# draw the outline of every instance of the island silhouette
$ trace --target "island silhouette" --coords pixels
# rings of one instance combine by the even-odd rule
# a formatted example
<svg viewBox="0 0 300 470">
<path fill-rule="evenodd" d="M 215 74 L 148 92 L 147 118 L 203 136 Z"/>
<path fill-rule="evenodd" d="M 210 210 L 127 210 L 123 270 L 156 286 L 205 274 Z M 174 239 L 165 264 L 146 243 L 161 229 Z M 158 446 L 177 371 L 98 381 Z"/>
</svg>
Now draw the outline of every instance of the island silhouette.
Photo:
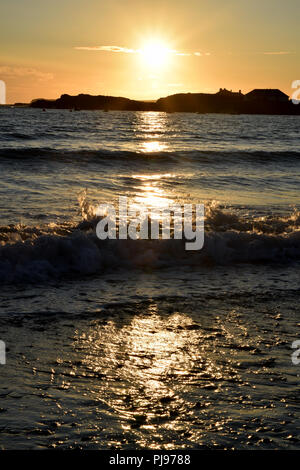
<svg viewBox="0 0 300 470">
<path fill-rule="evenodd" d="M 54 109 L 87 110 L 101 110 L 108 111 L 112 110 L 125 111 L 153 111 L 176 112 L 217 113 L 236 114 L 271 114 L 300 115 L 300 106 L 295 105 L 289 98 L 290 97 L 278 89 L 255 89 L 245 95 L 241 91 L 235 92 L 221 88 L 216 94 L 200 93 L 183 93 L 171 95 L 154 101 L 139 101 L 126 98 L 101 95 L 80 94 L 75 96 L 64 94 L 55 100 L 43 99 L 36 99 L 31 102 L 29 106 L 33 108 Z"/>
</svg>

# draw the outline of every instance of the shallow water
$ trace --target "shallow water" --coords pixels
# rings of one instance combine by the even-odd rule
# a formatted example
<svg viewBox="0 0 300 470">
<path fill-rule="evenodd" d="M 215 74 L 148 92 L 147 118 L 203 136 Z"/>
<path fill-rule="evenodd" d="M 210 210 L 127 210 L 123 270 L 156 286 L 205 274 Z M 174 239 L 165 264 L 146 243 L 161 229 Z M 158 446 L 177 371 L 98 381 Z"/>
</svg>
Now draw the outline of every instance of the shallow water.
<svg viewBox="0 0 300 470">
<path fill-rule="evenodd" d="M 2 369 L 1 412 L 1 443 L 6 448 L 85 448 L 89 449 L 178 448 L 251 448 L 297 448 L 299 444 L 299 404 L 298 399 L 299 369 L 291 363 L 291 343 L 299 326 L 299 316 L 295 303 L 295 291 L 278 292 L 255 294 L 221 290 L 207 294 L 194 289 L 191 295 L 153 297 L 162 278 L 150 275 L 146 280 L 136 272 L 126 286 L 127 290 L 135 284 L 142 283 L 143 289 L 131 300 L 101 304 L 100 298 L 105 284 L 116 294 L 125 290 L 118 277 L 84 282 L 69 282 L 65 288 L 71 301 L 69 306 L 61 305 L 59 297 L 53 305 L 55 296 L 64 297 L 59 285 L 16 295 L 24 313 L 1 315 L 1 329 L 9 345 L 8 364 Z M 81 306 L 81 314 L 71 312 L 74 305 Z M 25 313 L 27 304 L 28 308 L 36 313 Z M 279 300 L 284 293 L 285 300 Z"/>
</svg>

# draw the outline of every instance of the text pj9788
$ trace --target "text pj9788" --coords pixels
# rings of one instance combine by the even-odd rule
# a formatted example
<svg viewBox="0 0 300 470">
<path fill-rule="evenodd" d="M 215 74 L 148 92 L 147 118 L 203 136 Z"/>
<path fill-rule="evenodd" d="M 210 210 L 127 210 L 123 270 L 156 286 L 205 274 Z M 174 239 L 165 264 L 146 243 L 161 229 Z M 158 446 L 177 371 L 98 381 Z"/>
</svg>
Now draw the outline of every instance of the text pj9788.
<svg viewBox="0 0 300 470">
<path fill-rule="evenodd" d="M 190 455 L 186 454 L 183 455 L 179 454 L 154 454 L 153 457 L 153 463 L 155 466 L 162 467 L 165 465 L 190 465 L 191 463 L 191 459 Z"/>
</svg>

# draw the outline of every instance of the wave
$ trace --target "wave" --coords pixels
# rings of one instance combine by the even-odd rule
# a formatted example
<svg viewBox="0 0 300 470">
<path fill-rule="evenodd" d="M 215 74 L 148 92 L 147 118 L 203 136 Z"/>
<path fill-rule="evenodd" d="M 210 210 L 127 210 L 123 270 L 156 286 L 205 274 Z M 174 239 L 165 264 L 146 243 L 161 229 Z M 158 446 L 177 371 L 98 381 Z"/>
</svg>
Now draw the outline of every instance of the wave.
<svg viewBox="0 0 300 470">
<path fill-rule="evenodd" d="M 22 140 L 35 140 L 36 138 L 36 136 L 32 134 L 27 134 L 15 132 L 10 132 L 12 133 L 3 134 L 1 138 L 2 139 L 6 140 L 11 141 L 11 139 Z"/>
<path fill-rule="evenodd" d="M 206 210 L 204 248 L 199 251 L 185 251 L 185 240 L 99 240 L 94 230 L 98 219 L 94 219 L 92 208 L 85 202 L 82 209 L 86 211 L 85 220 L 79 224 L 71 223 L 45 225 L 40 227 L 10 226 L 0 228 L 0 281 L 4 283 L 27 282 L 41 282 L 51 279 L 69 276 L 83 276 L 98 275 L 110 270 L 121 269 L 127 270 L 138 269 L 154 270 L 164 268 L 174 268 L 178 269 L 182 266 L 191 266 L 195 268 L 204 268 L 219 265 L 231 266 L 237 263 L 286 264 L 300 262 L 300 213 L 296 212 L 286 217 L 271 216 L 267 218 L 255 219 L 243 222 L 237 214 L 226 212 L 213 205 Z"/>
<path fill-rule="evenodd" d="M 173 151 L 172 149 L 168 150 L 153 152 L 121 150 L 91 149 L 83 149 L 69 150 L 61 148 L 54 149 L 49 147 L 17 147 L 12 148 L 2 148 L 0 151 L 0 158 L 13 159 L 26 159 L 30 158 L 55 159 L 72 161 L 85 160 L 102 161 L 109 160 L 142 161 L 152 159 L 156 159 L 170 161 L 176 160 L 181 161 L 185 159 L 199 161 L 202 163 L 219 163 L 224 164 L 224 158 L 227 164 L 234 164 L 243 161 L 265 164 L 277 162 L 298 161 L 300 158 L 300 151 L 274 151 L 242 150 L 183 150 Z M 32 138 L 29 136 L 24 136 L 18 138 Z"/>
</svg>

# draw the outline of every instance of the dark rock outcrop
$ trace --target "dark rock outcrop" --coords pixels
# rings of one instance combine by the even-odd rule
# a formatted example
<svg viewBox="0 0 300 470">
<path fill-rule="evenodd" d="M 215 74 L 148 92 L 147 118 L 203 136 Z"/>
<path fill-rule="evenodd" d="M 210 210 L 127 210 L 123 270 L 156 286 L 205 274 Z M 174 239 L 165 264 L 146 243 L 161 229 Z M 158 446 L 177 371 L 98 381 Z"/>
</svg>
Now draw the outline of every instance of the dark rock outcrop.
<svg viewBox="0 0 300 470">
<path fill-rule="evenodd" d="M 287 96 L 279 90 L 254 90 L 246 95 L 243 95 L 240 91 L 237 93 L 225 89 L 221 89 L 218 93 L 213 94 L 197 93 L 185 93 L 172 95 L 164 98 L 161 98 L 154 102 L 131 100 L 127 98 L 107 96 L 102 95 L 94 96 L 86 94 L 80 94 L 76 96 L 64 94 L 56 100 L 52 100 L 38 99 L 31 102 L 30 106 L 34 108 L 38 108 L 86 110 L 104 110 L 141 111 L 187 112 L 210 113 L 245 114 L 281 114 L 300 115 L 300 107 L 292 103 Z"/>
</svg>

